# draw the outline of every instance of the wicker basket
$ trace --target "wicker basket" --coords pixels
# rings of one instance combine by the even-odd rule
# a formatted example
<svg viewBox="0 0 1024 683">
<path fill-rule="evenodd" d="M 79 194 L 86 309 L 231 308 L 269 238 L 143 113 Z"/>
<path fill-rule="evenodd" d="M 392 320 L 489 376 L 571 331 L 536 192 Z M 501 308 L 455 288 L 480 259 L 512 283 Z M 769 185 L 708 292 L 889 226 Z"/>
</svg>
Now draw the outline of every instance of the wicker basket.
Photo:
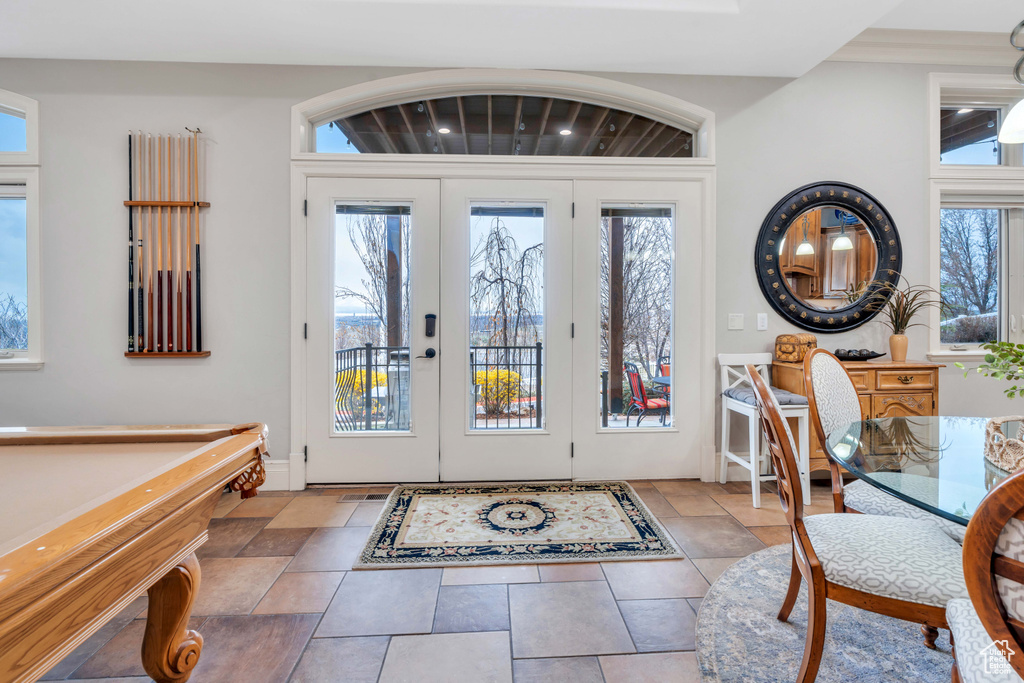
<svg viewBox="0 0 1024 683">
<path fill-rule="evenodd" d="M 805 333 L 779 335 L 776 339 L 775 344 L 775 359 L 779 361 L 790 362 L 802 362 L 806 354 L 812 349 L 816 347 L 816 338 L 814 335 Z"/>
<path fill-rule="evenodd" d="M 986 460 L 1001 470 L 1008 472 L 1016 472 L 1024 467 L 1024 416 L 1006 416 L 990 419 L 986 425 L 984 453 Z M 1006 422 L 1020 421 L 1016 438 L 1006 436 L 1002 431 L 1002 427 Z"/>
</svg>

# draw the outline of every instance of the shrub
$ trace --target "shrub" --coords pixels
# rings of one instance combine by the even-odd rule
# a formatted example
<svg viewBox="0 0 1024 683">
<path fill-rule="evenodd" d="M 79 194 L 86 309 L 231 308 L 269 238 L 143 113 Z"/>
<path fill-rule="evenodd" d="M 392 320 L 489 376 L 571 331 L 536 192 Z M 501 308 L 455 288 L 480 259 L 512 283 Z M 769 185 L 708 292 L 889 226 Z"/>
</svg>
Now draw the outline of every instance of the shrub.
<svg viewBox="0 0 1024 683">
<path fill-rule="evenodd" d="M 972 316 L 964 316 L 947 321 L 940 327 L 940 336 L 942 343 L 956 344 L 961 343 L 984 343 L 997 338 L 997 319 L 995 315 L 976 315 Z"/>
<path fill-rule="evenodd" d="M 476 384 L 480 386 L 481 397 L 484 401 L 485 413 L 489 415 L 494 415 L 507 412 L 513 401 L 519 400 L 521 390 L 521 377 L 519 373 L 505 369 L 496 369 L 487 370 L 477 370 L 475 378 Z"/>
</svg>

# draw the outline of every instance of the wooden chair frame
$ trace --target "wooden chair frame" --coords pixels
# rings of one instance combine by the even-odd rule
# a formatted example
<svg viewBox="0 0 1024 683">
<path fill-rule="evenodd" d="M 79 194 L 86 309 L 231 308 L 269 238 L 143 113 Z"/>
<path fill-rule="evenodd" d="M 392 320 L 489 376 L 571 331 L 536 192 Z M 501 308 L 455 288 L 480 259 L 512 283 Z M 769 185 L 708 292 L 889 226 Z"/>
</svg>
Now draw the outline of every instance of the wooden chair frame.
<svg viewBox="0 0 1024 683">
<path fill-rule="evenodd" d="M 826 626 L 826 600 L 829 599 L 872 612 L 921 624 L 926 646 L 933 648 L 938 628 L 948 629 L 944 607 L 930 606 L 864 592 L 828 581 L 804 526 L 801 484 L 792 442 L 788 435 L 781 416 L 771 398 L 770 389 L 758 373 L 757 368 L 751 364 L 747 369 L 755 391 L 761 423 L 776 473 L 780 501 L 791 530 L 792 544 L 792 570 L 787 592 L 777 618 L 781 621 L 787 621 L 798 595 L 802 579 L 806 581 L 808 589 L 808 623 L 804 655 L 797 679 L 798 683 L 811 683 L 815 680 L 822 656 Z"/>
<path fill-rule="evenodd" d="M 1003 577 L 1024 584 L 1024 562 L 1001 555 L 995 550 L 1000 534 L 1012 518 L 1024 521 L 1024 471 L 1020 471 L 1005 480 L 989 492 L 978 508 L 968 525 L 963 547 L 964 575 L 971 602 L 992 642 L 1006 640 L 1018 655 L 1008 660 L 1018 676 L 1024 678 L 1024 654 L 1024 623 L 1007 614 L 996 583 L 997 577 Z M 952 681 L 960 681 L 958 669 L 954 664 Z"/>
<path fill-rule="evenodd" d="M 804 358 L 803 370 L 806 395 L 808 399 L 810 416 L 818 442 L 822 449 L 826 450 L 825 446 L 828 435 L 824 433 L 819 414 L 811 375 L 812 359 L 819 354 L 824 354 L 833 358 L 843 369 L 852 386 L 855 386 L 848 372 L 839 359 L 825 349 L 817 348 L 810 350 Z M 834 509 L 835 513 L 857 512 L 846 508 L 843 496 L 843 480 L 839 465 L 826 452 L 826 459 L 830 474 Z M 860 419 L 864 419 L 862 411 Z"/>
</svg>

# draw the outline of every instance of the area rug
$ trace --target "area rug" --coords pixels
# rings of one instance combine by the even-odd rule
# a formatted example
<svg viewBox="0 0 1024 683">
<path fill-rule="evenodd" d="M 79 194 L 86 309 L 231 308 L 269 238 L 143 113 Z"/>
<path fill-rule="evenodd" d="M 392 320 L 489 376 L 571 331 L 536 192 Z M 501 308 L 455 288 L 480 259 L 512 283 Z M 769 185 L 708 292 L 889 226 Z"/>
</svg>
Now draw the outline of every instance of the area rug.
<svg viewBox="0 0 1024 683">
<path fill-rule="evenodd" d="M 358 569 L 582 562 L 639 559 L 665 559 L 683 557 L 676 544 L 625 481 L 572 483 L 560 482 L 400 486 L 391 493 L 354 568 Z"/>
<path fill-rule="evenodd" d="M 696 632 L 697 653 L 703 681 L 710 683 L 727 683 L 745 681 L 792 683 L 796 678 L 803 655 L 807 620 L 807 594 L 803 588 L 788 622 L 779 622 L 776 617 L 786 591 L 791 566 L 790 545 L 771 547 L 748 556 L 727 569 L 708 591 L 700 607 Z M 941 629 L 936 651 L 925 648 L 918 625 L 828 601 L 826 638 L 817 683 L 834 683 L 854 681 L 860 683 L 949 682 L 953 664 L 947 631 Z"/>
</svg>

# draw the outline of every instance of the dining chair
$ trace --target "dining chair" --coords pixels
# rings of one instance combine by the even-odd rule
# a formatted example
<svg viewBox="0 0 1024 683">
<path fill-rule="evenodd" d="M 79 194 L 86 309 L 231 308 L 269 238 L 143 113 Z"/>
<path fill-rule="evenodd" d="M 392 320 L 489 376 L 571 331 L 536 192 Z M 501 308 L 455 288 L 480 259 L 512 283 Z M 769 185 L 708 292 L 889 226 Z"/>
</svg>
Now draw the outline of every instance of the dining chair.
<svg viewBox="0 0 1024 683">
<path fill-rule="evenodd" d="M 723 485 L 727 480 L 728 463 L 733 461 L 749 471 L 754 508 L 761 508 L 760 482 L 775 480 L 775 475 L 764 471 L 769 469 L 767 455 L 762 447 L 761 432 L 757 417 L 756 401 L 744 366 L 756 365 L 761 376 L 769 383 L 769 370 L 772 359 L 771 353 L 751 354 L 718 354 L 718 361 L 720 366 L 722 394 L 721 405 L 721 457 L 719 479 Z M 773 387 L 772 390 L 782 407 L 783 417 L 796 419 L 799 436 L 799 461 L 804 484 L 804 504 L 810 505 L 808 401 L 806 397 Z M 731 451 L 731 414 L 746 415 L 748 427 L 748 458 Z"/>
<path fill-rule="evenodd" d="M 642 419 L 649 413 L 660 413 L 661 419 L 661 425 L 665 426 L 666 416 L 670 407 L 670 402 L 667 395 L 648 397 L 647 389 L 643 383 L 638 367 L 634 363 L 626 362 L 624 368 L 630 385 L 631 393 L 630 403 L 626 412 L 626 426 L 629 427 L 629 418 L 633 410 L 637 411 L 637 426 L 639 426 Z"/>
<path fill-rule="evenodd" d="M 850 375 L 839 359 L 824 349 L 817 348 L 811 350 L 804 358 L 804 377 L 806 394 L 809 401 L 811 418 L 819 444 L 824 448 L 829 434 L 850 424 L 864 419 L 858 395 Z M 844 484 L 840 467 L 831 457 L 827 457 L 832 486 L 834 512 L 855 512 L 932 521 L 956 541 L 962 543 L 965 531 L 964 527 L 905 502 L 862 480 Z"/>
<path fill-rule="evenodd" d="M 947 617 L 954 643 L 953 681 L 968 683 L 1004 683 L 1024 681 L 1024 521 L 1024 470 L 1007 478 L 989 492 L 976 510 L 967 528 L 963 549 L 963 563 L 969 598 L 953 600 L 947 605 Z"/>
<path fill-rule="evenodd" d="M 755 393 L 760 421 L 778 479 L 778 494 L 791 531 L 792 547 L 791 577 L 778 619 L 787 622 L 804 580 L 808 589 L 808 610 L 805 648 L 797 679 L 798 683 L 813 683 L 820 665 L 826 632 L 826 599 L 880 614 L 921 624 L 926 646 L 933 648 L 938 628 L 948 628 L 944 610 L 948 601 L 967 597 L 960 546 L 930 521 L 863 514 L 823 514 L 804 517 L 801 489 L 792 434 L 775 397 L 754 366 L 747 367 Z"/>
</svg>

